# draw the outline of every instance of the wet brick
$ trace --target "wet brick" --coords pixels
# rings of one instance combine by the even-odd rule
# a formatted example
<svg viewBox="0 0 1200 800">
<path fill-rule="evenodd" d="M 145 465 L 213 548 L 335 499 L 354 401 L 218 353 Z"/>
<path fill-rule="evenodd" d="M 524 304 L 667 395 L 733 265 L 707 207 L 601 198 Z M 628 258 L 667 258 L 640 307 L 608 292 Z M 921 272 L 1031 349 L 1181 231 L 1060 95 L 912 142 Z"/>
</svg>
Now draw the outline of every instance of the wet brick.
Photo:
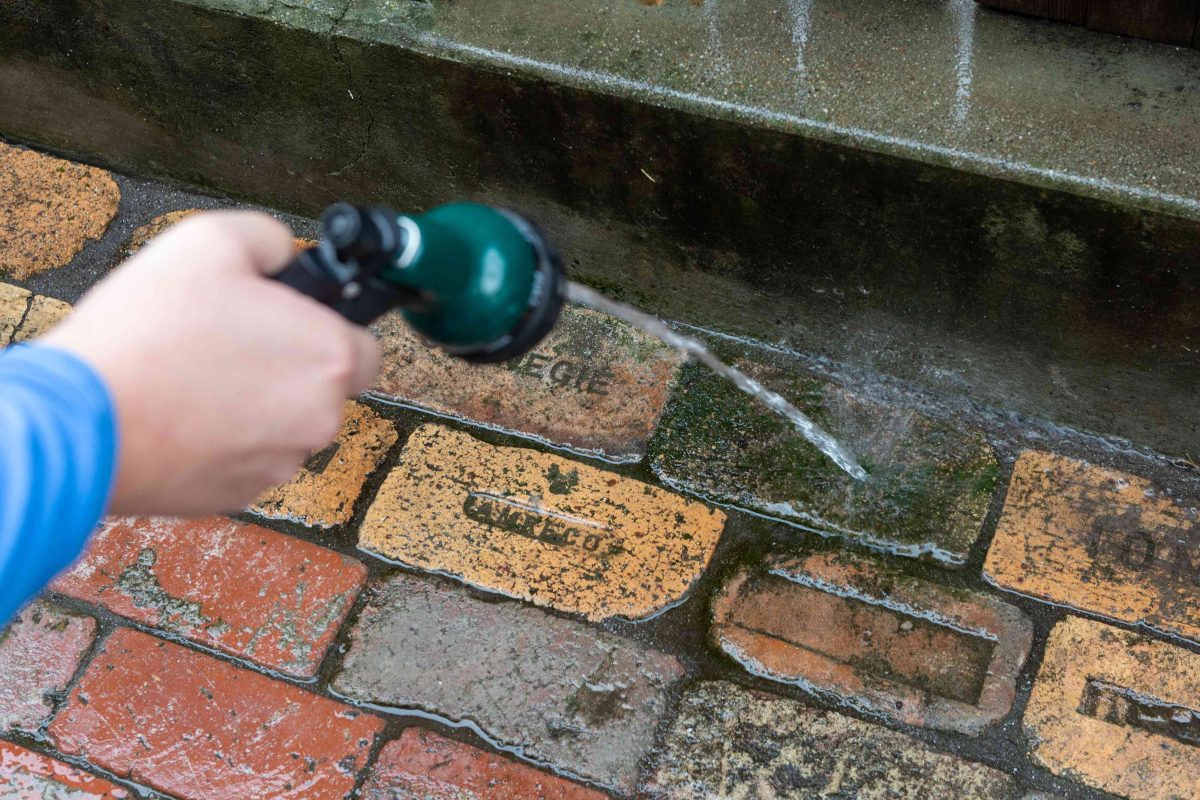
<svg viewBox="0 0 1200 800">
<path fill-rule="evenodd" d="M 604 794 L 489 752 L 439 736 L 426 730 L 409 728 L 398 739 L 385 746 L 376 762 L 362 795 L 363 800 L 605 800 Z"/>
<path fill-rule="evenodd" d="M 376 395 L 489 426 L 503 428 L 556 445 L 617 460 L 638 460 L 644 453 L 645 445 L 665 402 L 681 358 L 673 349 L 617 320 L 590 310 L 567 306 L 555 328 L 534 353 L 495 367 L 472 365 L 438 351 L 421 342 L 397 313 L 384 318 L 373 327 L 385 347 L 384 365 L 375 390 Z"/>
<path fill-rule="evenodd" d="M 867 713 L 882 714 L 906 723 L 975 735 L 1008 713 L 1014 699 L 1017 676 L 1028 654 L 1032 638 L 1032 623 L 1016 608 L 983 594 L 944 587 L 906 576 L 878 562 L 847 554 L 825 553 L 798 559 L 773 558 L 759 568 L 739 572 L 715 601 L 713 635 L 716 644 L 753 673 L 835 697 Z"/>
<path fill-rule="evenodd" d="M 354 630 L 353 642 L 332 687 L 344 696 L 388 707 L 418 709 L 454 720 L 472 719 L 493 740 L 530 758 L 603 785 L 629 791 L 634 783 L 639 761 L 651 746 L 656 726 L 665 709 L 667 688 L 683 674 L 675 659 L 620 637 L 513 602 L 482 602 L 467 590 L 400 574 L 376 589 Z"/>
<path fill-rule="evenodd" d="M 30 302 L 27 314 L 12 338 L 13 343 L 28 341 L 37 338 L 46 333 L 64 319 L 73 308 L 70 304 L 47 296 L 35 295 Z"/>
<path fill-rule="evenodd" d="M 31 293 L 20 287 L 10 284 L 0 282 L 0 347 L 7 346 L 11 341 L 13 335 L 27 312 L 30 303 Z"/>
<path fill-rule="evenodd" d="M 701 365 L 687 365 L 648 449 L 653 470 L 669 485 L 814 530 L 835 533 L 893 553 L 911 556 L 926 554 L 953 565 L 961 564 L 980 532 L 994 489 L 999 464 L 983 434 L 952 422 L 938 422 L 910 410 L 880 405 L 812 375 L 797 358 L 767 348 L 712 338 L 708 340 L 717 355 L 792 402 L 852 451 L 871 475 L 869 481 L 856 482 L 810 444 L 788 422 Z"/>
<path fill-rule="evenodd" d="M 389 474 L 362 523 L 359 543 L 364 549 L 413 566 L 451 574 L 473 585 L 598 620 L 614 616 L 642 618 L 680 600 L 706 567 L 724 526 L 724 513 L 650 485 L 584 464 L 523 448 L 495 447 L 441 426 L 427 424 L 412 434 L 396 468 Z"/>
<path fill-rule="evenodd" d="M 1132 624 L 1139 624 L 1200 642 L 1200 529 L 1195 499 L 1172 497 L 1145 479 L 1050 453 L 1025 450 L 1017 460 L 999 524 L 984 565 L 985 577 L 1004 588 Z"/>
<path fill-rule="evenodd" d="M 348 523 L 366 480 L 378 466 L 397 439 L 396 430 L 391 423 L 360 403 L 348 402 L 342 428 L 336 440 L 328 447 L 312 455 L 292 481 L 268 492 L 257 500 L 250 511 L 268 518 L 292 520 L 307 525 L 327 528 Z"/>
<path fill-rule="evenodd" d="M 112 772 L 185 800 L 242 800 L 254 798 L 321 800 L 346 797 L 365 763 L 373 741 L 384 725 L 381 720 L 292 685 L 135 630 L 122 628 L 110 635 L 49 729 L 50 737 L 62 752 L 80 756 Z"/>
<path fill-rule="evenodd" d="M 124 800 L 133 796 L 129 791 L 104 779 L 87 773 L 68 764 L 5 741 L 0 741 L 0 797 L 10 800 Z"/>
<path fill-rule="evenodd" d="M 1051 771 L 1132 800 L 1179 800 L 1200 798 L 1200 654 L 1088 620 L 1069 616 L 1052 630 L 1024 718 L 1025 730 L 1031 741 L 1033 758 Z"/>
<path fill-rule="evenodd" d="M 22 281 L 36 273 L 66 266 L 89 240 L 97 239 L 102 235 L 117 212 L 121 192 L 110 174 L 103 170 L 0 143 L 0 272 Z"/>
<path fill-rule="evenodd" d="M 13 728 L 34 731 L 48 718 L 53 710 L 50 695 L 63 692 L 76 670 L 80 660 L 94 640 L 96 624 L 92 618 L 73 614 L 47 603 L 35 601 L 18 613 L 6 630 L 0 631 L 0 731 Z"/>
<path fill-rule="evenodd" d="M 83 559 L 54 583 L 55 590 L 105 607 L 146 625 L 153 626 L 287 674 L 305 677 L 313 676 L 365 579 L 366 568 L 356 560 L 302 540 L 262 528 L 219 517 L 195 520 L 144 517 L 109 519 L 92 539 Z"/>
<path fill-rule="evenodd" d="M 678 800 L 748 800 L 752 798 L 856 798 L 862 800 L 925 800 L 929 798 L 971 798 L 975 800 L 1010 800 L 1020 795 L 1011 779 L 994 769 L 932 750 L 908 736 L 834 712 L 810 708 L 799 703 L 741 689 L 725 682 L 700 683 L 682 698 L 679 715 L 671 726 L 642 797 Z"/>
</svg>

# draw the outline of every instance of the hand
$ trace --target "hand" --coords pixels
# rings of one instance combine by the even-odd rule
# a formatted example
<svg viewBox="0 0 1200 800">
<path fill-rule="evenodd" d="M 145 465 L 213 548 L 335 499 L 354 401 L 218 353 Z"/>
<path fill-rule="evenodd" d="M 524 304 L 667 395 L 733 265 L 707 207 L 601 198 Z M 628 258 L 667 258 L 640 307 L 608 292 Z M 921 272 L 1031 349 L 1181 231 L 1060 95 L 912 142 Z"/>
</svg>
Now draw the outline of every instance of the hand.
<svg viewBox="0 0 1200 800">
<path fill-rule="evenodd" d="M 351 325 L 329 309 L 266 276 L 280 270 L 293 254 L 292 235 L 284 225 L 258 212 L 214 212 L 191 217 L 157 238 L 90 291 L 66 320 L 42 340 L 47 344 L 71 351 L 93 366 L 109 387 L 117 408 L 120 445 L 112 512 L 185 515 L 240 510 L 268 487 L 289 480 L 308 454 L 325 446 L 338 434 L 345 398 L 370 387 L 379 366 L 380 346 L 366 330 Z"/>
</svg>

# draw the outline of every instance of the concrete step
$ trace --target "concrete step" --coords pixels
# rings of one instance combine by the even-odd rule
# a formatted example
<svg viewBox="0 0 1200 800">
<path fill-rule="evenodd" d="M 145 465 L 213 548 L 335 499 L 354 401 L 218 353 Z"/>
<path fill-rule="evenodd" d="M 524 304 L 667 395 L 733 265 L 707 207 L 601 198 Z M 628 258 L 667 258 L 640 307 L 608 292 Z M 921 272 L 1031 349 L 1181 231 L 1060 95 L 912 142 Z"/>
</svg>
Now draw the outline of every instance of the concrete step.
<svg viewBox="0 0 1200 800">
<path fill-rule="evenodd" d="M 967 0 L 916 2 L 813 0 L 665 0 L 657 4 L 592 0 L 68 0 L 53 4 L 15 0 L 0 7 L 0 135 L 138 174 L 164 177 L 308 215 L 334 199 L 385 202 L 411 210 L 462 197 L 519 207 L 540 220 L 560 242 L 575 275 L 668 317 L 749 335 L 935 389 L 1184 455 L 1200 447 L 1200 406 L 1196 402 L 1200 313 L 1200 53 L 977 9 Z"/>
</svg>

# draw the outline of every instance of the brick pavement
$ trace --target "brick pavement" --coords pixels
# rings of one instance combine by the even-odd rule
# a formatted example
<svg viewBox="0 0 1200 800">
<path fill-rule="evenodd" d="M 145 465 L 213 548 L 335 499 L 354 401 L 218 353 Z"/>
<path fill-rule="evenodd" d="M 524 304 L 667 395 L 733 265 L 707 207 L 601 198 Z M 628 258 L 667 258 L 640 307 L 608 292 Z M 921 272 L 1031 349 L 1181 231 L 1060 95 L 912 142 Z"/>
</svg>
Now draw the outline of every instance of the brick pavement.
<svg viewBox="0 0 1200 800">
<path fill-rule="evenodd" d="M 1199 480 L 1188 465 L 1105 449 L 1089 439 L 839 382 L 802 359 L 754 343 L 725 342 L 726 353 L 842 435 L 873 469 L 874 483 L 853 487 L 771 418 L 675 355 L 601 315 L 572 308 L 563 329 L 527 359 L 501 367 L 469 368 L 428 352 L 388 320 L 377 326 L 390 354 L 376 392 L 349 404 L 340 438 L 239 518 L 107 520 L 83 559 L 0 634 L 0 797 L 125 798 L 150 789 L 168 798 L 545 798 L 975 797 L 1161 800 L 1198 797 L 1200 610 Z M 81 286 L 97 278 L 92 252 L 126 254 L 209 200 L 151 187 L 149 200 L 121 193 L 121 177 L 0 144 L 0 207 L 0 346 L 32 340 L 70 310 L 47 286 Z"/>
</svg>

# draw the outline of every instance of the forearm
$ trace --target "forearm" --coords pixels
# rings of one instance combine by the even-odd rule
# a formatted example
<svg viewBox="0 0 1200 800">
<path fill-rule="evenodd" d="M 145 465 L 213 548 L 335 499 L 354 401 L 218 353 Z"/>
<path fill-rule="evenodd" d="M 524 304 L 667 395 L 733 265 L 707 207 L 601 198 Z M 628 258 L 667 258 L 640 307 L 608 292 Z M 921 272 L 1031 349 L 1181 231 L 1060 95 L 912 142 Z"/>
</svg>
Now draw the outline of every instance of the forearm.
<svg viewBox="0 0 1200 800">
<path fill-rule="evenodd" d="M 26 601 L 39 591 L 54 575 L 74 560 L 105 511 L 116 470 L 117 428 L 114 407 L 107 388 L 91 368 L 72 354 L 42 346 L 19 346 L 0 353 L 0 627 Z"/>
</svg>

